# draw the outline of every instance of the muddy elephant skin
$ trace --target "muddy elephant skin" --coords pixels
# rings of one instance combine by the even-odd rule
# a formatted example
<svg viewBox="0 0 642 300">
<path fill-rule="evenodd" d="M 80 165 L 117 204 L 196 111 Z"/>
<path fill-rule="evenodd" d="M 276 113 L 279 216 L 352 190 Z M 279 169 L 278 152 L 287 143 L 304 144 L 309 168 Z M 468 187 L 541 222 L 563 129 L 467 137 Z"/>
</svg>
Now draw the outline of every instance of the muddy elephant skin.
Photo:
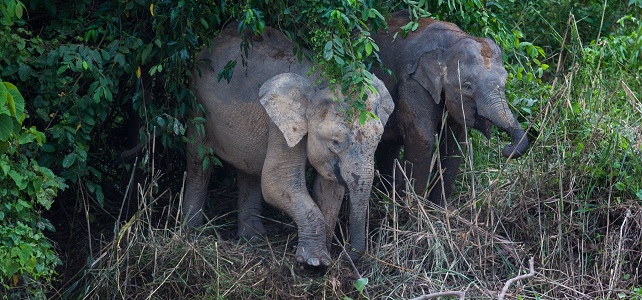
<svg viewBox="0 0 642 300">
<path fill-rule="evenodd" d="M 306 60 L 300 62 L 292 52 L 295 45 L 276 29 L 266 28 L 261 37 L 255 37 L 247 55 L 246 67 L 241 65 L 241 38 L 234 27 L 223 31 L 198 57 L 199 62 L 193 72 L 193 91 L 203 110 L 200 114 L 206 116 L 205 135 L 201 134 L 191 126 L 187 135 L 193 142 L 187 144 L 187 177 L 185 198 L 182 210 L 185 221 L 189 226 L 197 226 L 203 223 L 202 210 L 212 167 L 203 168 L 203 159 L 199 154 L 199 150 L 211 148 L 216 156 L 234 166 L 237 170 L 239 222 L 238 233 L 239 237 L 251 237 L 265 232 L 260 216 L 262 199 L 286 213 L 296 222 L 298 231 L 296 261 L 313 266 L 326 266 L 331 263 L 328 247 L 344 194 L 348 194 L 350 199 L 351 258 L 358 259 L 365 249 L 367 209 L 373 177 L 374 153 L 394 104 L 382 81 L 373 77 L 373 84 L 378 93 L 370 93 L 366 102 L 367 109 L 378 116 L 362 124 L 355 120 L 347 120 L 343 113 L 345 102 L 332 100 L 345 98 L 335 87 L 319 85 L 315 75 L 307 75 L 312 63 Z M 230 60 L 238 60 L 230 82 L 216 78 Z M 314 179 L 312 196 L 307 190 L 305 177 L 306 165 L 311 165 L 318 175 Z M 197 110 L 193 116 L 200 116 Z"/>
</svg>

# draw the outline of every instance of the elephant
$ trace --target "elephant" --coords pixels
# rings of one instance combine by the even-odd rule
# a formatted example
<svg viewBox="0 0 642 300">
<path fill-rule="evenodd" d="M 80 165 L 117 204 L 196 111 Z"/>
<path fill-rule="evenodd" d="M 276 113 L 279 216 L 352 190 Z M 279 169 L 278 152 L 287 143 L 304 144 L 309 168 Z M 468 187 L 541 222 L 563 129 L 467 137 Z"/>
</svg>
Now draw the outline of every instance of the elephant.
<svg viewBox="0 0 642 300">
<path fill-rule="evenodd" d="M 351 237 L 350 259 L 357 260 L 365 250 L 367 210 L 374 174 L 374 154 L 385 125 L 394 107 L 393 101 L 381 80 L 372 78 L 377 94 L 367 91 L 366 109 L 378 117 L 369 119 L 364 123 L 346 117 L 347 103 L 337 99 L 345 99 L 340 87 L 325 84 L 318 74 L 307 75 L 312 65 L 306 58 L 299 62 L 292 49 L 296 46 L 277 29 L 266 27 L 261 37 L 252 37 L 253 41 L 245 56 L 245 68 L 235 70 L 230 81 L 218 80 L 218 73 L 231 61 L 241 59 L 241 37 L 233 26 L 223 30 L 210 46 L 200 52 L 197 59 L 208 65 L 193 68 L 192 90 L 203 111 L 192 116 L 205 116 L 204 134 L 197 132 L 195 125 L 188 128 L 186 186 L 182 214 L 187 226 L 197 226 L 203 223 L 202 207 L 205 200 L 212 164 L 203 166 L 203 149 L 213 149 L 213 154 L 236 168 L 238 191 L 238 236 L 247 238 L 266 233 L 261 221 L 262 199 L 284 212 L 296 222 L 298 233 L 298 243 L 295 257 L 297 262 L 311 266 L 327 266 L 332 262 L 328 251 L 342 201 L 346 192 L 350 199 L 349 221 Z M 306 171 L 310 165 L 316 172 L 310 195 L 306 182 Z"/>
<path fill-rule="evenodd" d="M 528 148 L 528 137 L 511 111 L 505 99 L 505 89 L 507 74 L 502 62 L 502 51 L 492 39 L 470 36 L 454 24 L 425 18 L 418 19 L 418 28 L 402 38 L 401 27 L 410 21 L 409 12 L 405 10 L 393 13 L 387 21 L 389 31 L 374 33 L 372 37 L 380 49 L 379 54 L 380 59 L 389 72 L 384 69 L 374 69 L 373 73 L 384 81 L 395 102 L 395 109 L 386 125 L 384 134 L 376 152 L 377 167 L 383 175 L 390 175 L 394 167 L 394 159 L 398 158 L 402 145 L 406 171 L 414 180 L 414 190 L 417 194 L 427 196 L 431 202 L 442 205 L 450 198 L 462 158 L 462 149 L 466 149 L 466 128 L 475 128 L 490 140 L 492 124 L 510 135 L 512 143 L 503 147 L 502 156 L 515 159 L 523 155 Z M 438 147 L 439 161 L 433 159 L 433 154 Z"/>
</svg>

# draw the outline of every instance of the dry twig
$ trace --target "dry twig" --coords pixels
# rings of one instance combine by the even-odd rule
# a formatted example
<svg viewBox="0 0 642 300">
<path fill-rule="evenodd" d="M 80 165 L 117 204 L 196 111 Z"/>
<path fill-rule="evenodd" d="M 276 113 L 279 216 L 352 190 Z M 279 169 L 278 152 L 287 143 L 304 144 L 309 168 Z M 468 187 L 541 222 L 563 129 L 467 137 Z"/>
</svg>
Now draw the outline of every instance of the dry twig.
<svg viewBox="0 0 642 300">
<path fill-rule="evenodd" d="M 529 261 L 529 273 L 527 274 L 517 276 L 508 280 L 505 284 L 500 294 L 499 295 L 498 300 L 503 300 L 511 284 L 514 282 L 534 276 L 535 275 L 534 264 L 534 257 L 531 257 Z"/>
<path fill-rule="evenodd" d="M 463 300 L 465 296 L 465 292 L 461 291 L 448 291 L 444 292 L 441 292 L 433 293 L 426 295 L 425 295 L 411 299 L 409 300 L 425 300 L 434 298 L 439 297 L 451 296 L 455 296 L 459 297 L 459 299 Z"/>
</svg>

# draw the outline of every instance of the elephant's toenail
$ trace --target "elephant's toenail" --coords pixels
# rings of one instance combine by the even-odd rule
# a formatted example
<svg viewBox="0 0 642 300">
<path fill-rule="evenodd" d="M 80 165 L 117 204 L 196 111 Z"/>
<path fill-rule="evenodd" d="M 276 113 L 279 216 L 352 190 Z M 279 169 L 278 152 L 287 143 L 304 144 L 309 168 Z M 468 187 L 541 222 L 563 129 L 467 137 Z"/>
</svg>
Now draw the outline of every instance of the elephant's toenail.
<svg viewBox="0 0 642 300">
<path fill-rule="evenodd" d="M 308 259 L 307 263 L 312 266 L 319 266 L 320 262 L 318 258 L 311 258 L 309 259 Z"/>
</svg>

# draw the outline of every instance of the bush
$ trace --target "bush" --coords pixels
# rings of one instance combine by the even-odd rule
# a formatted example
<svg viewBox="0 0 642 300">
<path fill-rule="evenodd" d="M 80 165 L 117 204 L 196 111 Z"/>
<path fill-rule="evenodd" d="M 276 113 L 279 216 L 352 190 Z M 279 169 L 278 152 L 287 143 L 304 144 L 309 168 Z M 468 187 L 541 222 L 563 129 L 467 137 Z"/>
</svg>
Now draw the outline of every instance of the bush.
<svg viewBox="0 0 642 300">
<path fill-rule="evenodd" d="M 36 159 L 39 149 L 45 141 L 45 136 L 34 127 L 26 128 L 21 126 L 26 116 L 24 110 L 25 104 L 24 99 L 15 86 L 3 81 L 0 85 L 0 200 L 0 276 L 1 290 L 8 291 L 11 297 L 20 295 L 43 297 L 49 282 L 55 273 L 54 268 L 61 263 L 54 250 L 52 244 L 44 235 L 45 230 L 53 231 L 54 227 L 50 222 L 40 216 L 42 210 L 50 208 L 59 190 L 65 187 L 60 178 L 47 168 L 39 166 Z"/>
</svg>

